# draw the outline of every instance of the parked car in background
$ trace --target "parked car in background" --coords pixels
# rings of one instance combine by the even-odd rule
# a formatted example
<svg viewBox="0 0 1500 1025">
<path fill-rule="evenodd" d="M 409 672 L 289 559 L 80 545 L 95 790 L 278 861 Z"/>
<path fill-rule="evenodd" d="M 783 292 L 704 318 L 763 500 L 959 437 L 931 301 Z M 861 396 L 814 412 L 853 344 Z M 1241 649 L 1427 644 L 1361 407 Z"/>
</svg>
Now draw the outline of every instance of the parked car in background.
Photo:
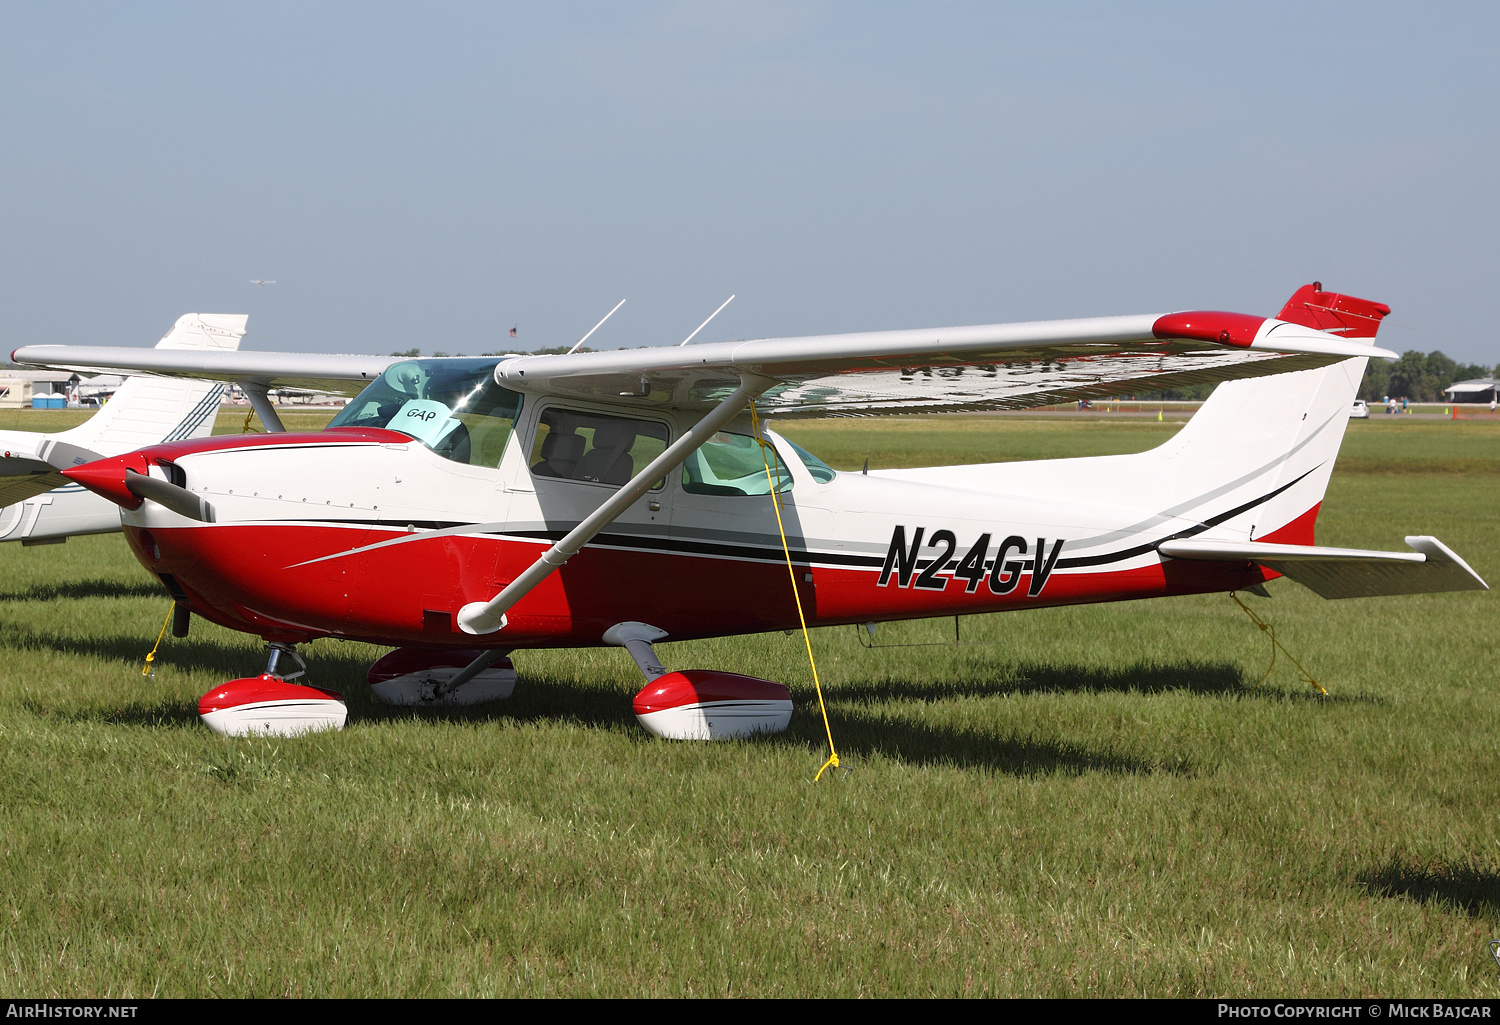
<svg viewBox="0 0 1500 1025">
<path fill-rule="evenodd" d="M 1363 400 L 1355 400 L 1349 414 L 1350 418 L 1369 418 L 1369 411 L 1367 403 Z"/>
</svg>

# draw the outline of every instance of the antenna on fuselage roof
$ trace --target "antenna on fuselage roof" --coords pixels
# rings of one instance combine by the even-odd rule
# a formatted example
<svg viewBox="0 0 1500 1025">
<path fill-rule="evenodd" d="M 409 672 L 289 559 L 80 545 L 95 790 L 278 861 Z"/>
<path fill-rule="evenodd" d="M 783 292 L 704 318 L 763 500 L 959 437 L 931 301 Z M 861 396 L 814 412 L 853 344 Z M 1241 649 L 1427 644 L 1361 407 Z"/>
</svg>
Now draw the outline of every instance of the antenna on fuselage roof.
<svg viewBox="0 0 1500 1025">
<path fill-rule="evenodd" d="M 623 299 L 587 333 L 576 343 L 569 349 L 567 354 L 572 354 L 576 352 L 590 336 L 610 318 L 627 300 Z"/>
<path fill-rule="evenodd" d="M 721 312 L 735 297 L 733 294 L 718 308 L 681 343 L 679 343 L 679 347 L 685 346 L 689 342 Z"/>
</svg>

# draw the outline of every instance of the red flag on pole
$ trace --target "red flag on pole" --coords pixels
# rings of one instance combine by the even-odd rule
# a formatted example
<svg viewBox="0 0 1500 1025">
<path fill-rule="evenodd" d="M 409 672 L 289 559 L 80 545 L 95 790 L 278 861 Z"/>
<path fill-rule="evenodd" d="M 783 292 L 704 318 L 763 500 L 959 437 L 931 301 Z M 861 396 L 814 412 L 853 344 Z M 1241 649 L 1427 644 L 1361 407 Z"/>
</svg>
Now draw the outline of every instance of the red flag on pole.
<svg viewBox="0 0 1500 1025">
<path fill-rule="evenodd" d="M 509 336 L 515 338 L 513 337 L 517 337 L 517 326 L 512 327 L 509 331 Z"/>
</svg>

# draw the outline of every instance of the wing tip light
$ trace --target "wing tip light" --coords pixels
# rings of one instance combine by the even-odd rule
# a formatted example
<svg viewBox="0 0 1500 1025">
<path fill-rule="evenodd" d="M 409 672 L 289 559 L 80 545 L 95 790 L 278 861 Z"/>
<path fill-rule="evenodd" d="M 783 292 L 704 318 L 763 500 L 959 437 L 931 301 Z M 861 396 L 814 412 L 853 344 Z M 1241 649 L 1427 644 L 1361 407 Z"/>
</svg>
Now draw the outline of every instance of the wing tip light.
<svg viewBox="0 0 1500 1025">
<path fill-rule="evenodd" d="M 1161 316 L 1153 323 L 1152 332 L 1155 338 L 1162 340 L 1177 338 L 1208 342 L 1243 348 L 1250 347 L 1267 318 L 1250 315 L 1219 311 L 1185 311 Z"/>
</svg>

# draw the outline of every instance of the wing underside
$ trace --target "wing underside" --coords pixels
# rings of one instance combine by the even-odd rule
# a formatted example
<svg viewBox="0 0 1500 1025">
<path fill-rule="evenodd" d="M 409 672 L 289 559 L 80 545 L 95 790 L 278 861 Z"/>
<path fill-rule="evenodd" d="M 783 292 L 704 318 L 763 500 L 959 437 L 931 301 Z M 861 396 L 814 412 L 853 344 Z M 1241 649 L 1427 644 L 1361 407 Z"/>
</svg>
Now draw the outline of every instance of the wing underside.
<svg viewBox="0 0 1500 1025">
<path fill-rule="evenodd" d="M 774 382 L 756 400 L 763 413 L 780 419 L 1032 408 L 1061 402 L 1117 396 L 1315 368 L 1356 357 L 1394 356 L 1364 340 L 1343 339 L 1293 324 L 1237 315 L 1176 314 L 890 332 L 710 344 L 691 348 L 653 349 L 507 359 L 497 367 L 496 380 L 518 390 L 620 404 L 706 409 L 732 392 L 743 374 L 752 374 Z M 1238 335 L 1210 320 L 1199 320 L 1180 332 L 1172 326 L 1187 317 L 1223 317 Z"/>
<path fill-rule="evenodd" d="M 1165 351 L 1160 345 L 1151 350 L 1093 355 L 1035 352 L 985 353 L 976 358 L 929 358 L 905 366 L 811 375 L 752 363 L 743 369 L 779 380 L 756 400 L 765 415 L 783 419 L 1025 409 L 1065 402 L 1100 399 L 1319 367 L 1331 362 L 1326 356 L 1259 352 Z M 720 371 L 707 373 L 691 368 L 650 374 L 565 376 L 548 380 L 544 390 L 549 394 L 599 401 L 695 407 L 711 405 L 731 393 L 739 382 Z"/>
<path fill-rule="evenodd" d="M 52 345 L 37 345 L 18 348 L 11 357 L 17 364 L 89 373 L 108 373 L 162 378 L 197 379 L 263 387 L 300 389 L 354 396 L 400 358 L 363 355 L 330 355 L 306 353 L 164 349 Z"/>
</svg>

